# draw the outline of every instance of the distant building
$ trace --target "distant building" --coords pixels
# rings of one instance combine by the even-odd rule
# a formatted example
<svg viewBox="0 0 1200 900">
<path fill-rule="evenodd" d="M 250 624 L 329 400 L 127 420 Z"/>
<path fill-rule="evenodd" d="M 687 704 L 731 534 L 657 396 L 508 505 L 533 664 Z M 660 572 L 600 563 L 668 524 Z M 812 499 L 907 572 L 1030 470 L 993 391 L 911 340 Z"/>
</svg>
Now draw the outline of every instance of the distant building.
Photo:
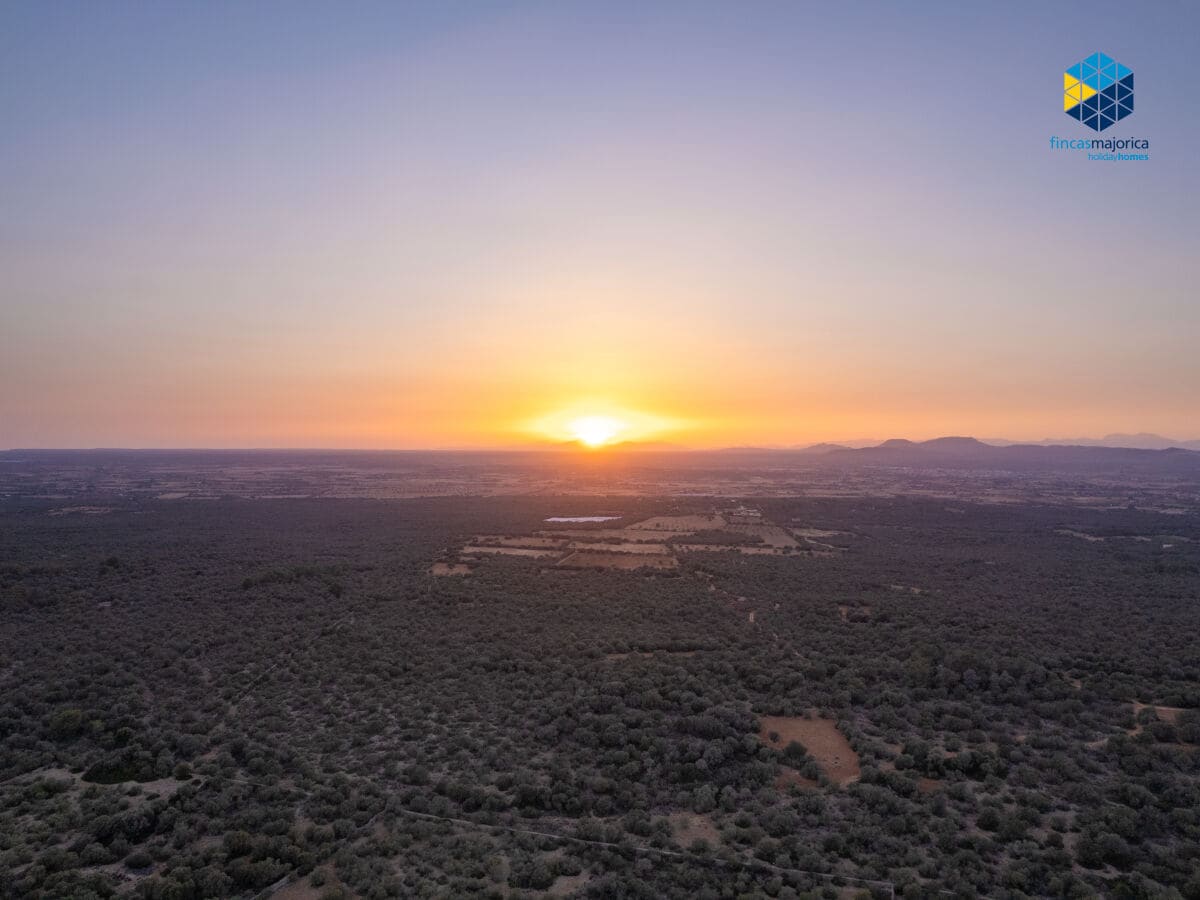
<svg viewBox="0 0 1200 900">
<path fill-rule="evenodd" d="M 726 522 L 730 524 L 753 525 L 763 523 L 763 514 L 757 509 L 744 506 L 739 506 L 723 511 L 721 513 Z"/>
</svg>

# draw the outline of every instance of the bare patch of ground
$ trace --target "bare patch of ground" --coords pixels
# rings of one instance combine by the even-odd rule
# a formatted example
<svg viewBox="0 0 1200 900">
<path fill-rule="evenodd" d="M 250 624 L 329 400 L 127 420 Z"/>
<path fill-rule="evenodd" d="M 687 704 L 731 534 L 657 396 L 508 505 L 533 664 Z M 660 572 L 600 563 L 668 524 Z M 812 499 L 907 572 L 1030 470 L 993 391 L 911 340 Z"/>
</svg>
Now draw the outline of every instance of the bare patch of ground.
<svg viewBox="0 0 1200 900">
<path fill-rule="evenodd" d="M 1145 727 L 1143 723 L 1136 719 L 1142 710 L 1153 709 L 1158 720 L 1172 724 L 1178 724 L 1180 714 L 1185 711 L 1184 708 L 1147 704 L 1132 700 L 1131 705 L 1135 719 L 1135 723 L 1132 728 L 1125 729 L 1125 734 L 1131 737 L 1141 734 Z M 1087 742 L 1083 745 L 1092 749 L 1104 748 L 1108 741 L 1108 737 L 1103 737 L 1096 740 Z M 1179 746 L 1191 746 L 1184 744 L 1180 744 Z"/>
<path fill-rule="evenodd" d="M 807 555 L 811 557 L 830 558 L 837 555 L 843 551 L 830 545 L 824 544 L 818 544 L 810 539 L 805 539 L 809 544 L 818 546 L 821 549 L 809 550 Z"/>
<path fill-rule="evenodd" d="M 156 797 L 171 797 L 185 782 L 171 777 L 139 783 L 144 796 L 147 800 Z"/>
<path fill-rule="evenodd" d="M 591 881 L 593 876 L 585 871 L 575 875 L 559 875 L 545 893 L 552 897 L 567 897 L 585 888 L 587 884 Z"/>
<path fill-rule="evenodd" d="M 805 538 L 828 538 L 848 534 L 848 532 L 807 527 L 791 528 L 793 536 Z"/>
<path fill-rule="evenodd" d="M 1178 724 L 1179 715 L 1184 711 L 1183 708 L 1145 704 L 1135 701 L 1132 704 L 1135 717 L 1142 709 L 1153 709 L 1158 719 L 1173 724 Z M 1130 733 L 1135 733 L 1141 730 L 1141 726 L 1139 725 Z"/>
<path fill-rule="evenodd" d="M 832 720 L 817 718 L 814 711 L 813 718 L 793 717 L 762 717 L 758 737 L 769 746 L 781 750 L 794 741 L 803 746 L 816 761 L 825 775 L 836 784 L 844 786 L 857 780 L 861 776 L 860 762 L 858 756 Z"/>
<path fill-rule="evenodd" d="M 1091 542 L 1104 542 L 1105 538 L 1070 529 L 1056 529 L 1055 533 L 1078 538 Z"/>
<path fill-rule="evenodd" d="M 431 575 L 440 576 L 465 575 L 470 573 L 472 570 L 470 566 L 460 563 L 454 564 L 442 562 L 436 562 L 431 567 L 430 571 Z"/>
<path fill-rule="evenodd" d="M 557 563 L 558 566 L 573 568 L 586 568 L 595 567 L 619 570 L 634 570 L 642 568 L 663 569 L 674 569 L 679 565 L 674 556 L 663 555 L 582 551 L 572 553 Z"/>
<path fill-rule="evenodd" d="M 813 789 L 819 787 L 818 782 L 804 776 L 797 770 L 791 767 L 781 766 L 779 775 L 775 778 L 774 784 L 777 789 L 784 790 L 792 786 L 804 789 Z"/>
<path fill-rule="evenodd" d="M 709 816 L 690 812 L 678 812 L 668 816 L 676 842 L 680 846 L 688 850 L 696 840 L 704 840 L 712 847 L 718 847 L 721 843 L 720 833 Z"/>
<path fill-rule="evenodd" d="M 842 604 L 837 607 L 840 619 L 844 622 L 859 622 L 871 620 L 872 615 L 872 607 L 863 605 L 853 606 Z"/>
<path fill-rule="evenodd" d="M 920 777 L 917 781 L 917 788 L 919 792 L 927 794 L 935 791 L 941 788 L 942 784 L 941 780 L 925 777 Z"/>
</svg>

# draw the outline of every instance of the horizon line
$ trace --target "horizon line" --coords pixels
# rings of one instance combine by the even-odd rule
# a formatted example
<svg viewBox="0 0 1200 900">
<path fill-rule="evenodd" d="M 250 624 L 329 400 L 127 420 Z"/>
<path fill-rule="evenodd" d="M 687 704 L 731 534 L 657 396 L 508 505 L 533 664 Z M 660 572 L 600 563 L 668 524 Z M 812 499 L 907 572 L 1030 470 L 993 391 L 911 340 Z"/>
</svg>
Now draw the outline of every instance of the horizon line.
<svg viewBox="0 0 1200 900">
<path fill-rule="evenodd" d="M 819 440 L 810 443 L 782 444 L 728 444 L 700 447 L 653 441 L 616 443 L 597 447 L 588 447 L 577 442 L 537 443 L 522 445 L 421 447 L 289 446 L 193 446 L 33 446 L 0 448 L 0 453 L 73 452 L 279 452 L 306 453 L 554 453 L 576 451 L 590 456 L 615 452 L 697 453 L 731 451 L 800 452 L 823 446 L 845 449 L 874 449 L 892 441 L 907 441 L 916 445 L 949 439 L 972 440 L 984 445 L 1001 449 L 1010 446 L 1041 446 L 1083 447 L 1094 446 L 1110 449 L 1190 449 L 1179 445 L 1200 442 L 1200 438 L 1168 438 L 1151 432 L 1121 433 L 1122 437 L 1145 437 L 1169 442 L 1170 446 L 1153 448 L 1098 444 L 1106 438 L 1079 437 L 1058 439 L 1050 438 L 1015 440 L 1004 438 L 977 438 L 971 435 L 947 434 L 931 438 L 915 439 L 906 438 Z"/>
</svg>

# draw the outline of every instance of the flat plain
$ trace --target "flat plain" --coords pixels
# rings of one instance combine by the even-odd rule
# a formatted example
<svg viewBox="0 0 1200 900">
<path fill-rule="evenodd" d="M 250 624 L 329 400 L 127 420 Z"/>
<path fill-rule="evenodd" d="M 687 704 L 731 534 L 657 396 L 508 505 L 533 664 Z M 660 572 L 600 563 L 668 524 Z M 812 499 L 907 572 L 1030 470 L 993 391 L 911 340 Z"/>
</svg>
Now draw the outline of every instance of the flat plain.
<svg viewBox="0 0 1200 900">
<path fill-rule="evenodd" d="M 782 477 L 764 474 L 757 493 L 725 492 L 732 471 L 715 475 L 702 496 L 637 491 L 494 495 L 492 475 L 458 475 L 457 494 L 396 499 L 389 473 L 380 497 L 356 496 L 340 459 L 325 472 L 334 487 L 321 495 L 322 462 L 267 458 L 243 471 L 304 470 L 271 483 L 306 496 L 262 501 L 262 480 L 204 465 L 166 479 L 159 458 L 74 456 L 65 470 L 28 454 L 0 469 L 0 893 L 6 896 L 89 897 L 674 897 L 921 896 L 1192 896 L 1200 879 L 1200 516 L 1188 478 L 1152 473 L 1103 487 L 1110 474 L 865 471 L 844 475 L 845 496 L 824 496 L 838 476 L 827 470 L 785 496 Z M 663 480 L 696 484 L 705 476 L 686 466 Z M 594 524 L 546 521 L 588 514 L 619 517 Z M 437 472 L 419 471 L 421 484 L 448 484 Z M 544 470 L 506 473 L 539 484 Z M 1004 480 L 1004 503 L 982 488 Z M 1034 484 L 1058 484 L 1034 499 Z"/>
</svg>

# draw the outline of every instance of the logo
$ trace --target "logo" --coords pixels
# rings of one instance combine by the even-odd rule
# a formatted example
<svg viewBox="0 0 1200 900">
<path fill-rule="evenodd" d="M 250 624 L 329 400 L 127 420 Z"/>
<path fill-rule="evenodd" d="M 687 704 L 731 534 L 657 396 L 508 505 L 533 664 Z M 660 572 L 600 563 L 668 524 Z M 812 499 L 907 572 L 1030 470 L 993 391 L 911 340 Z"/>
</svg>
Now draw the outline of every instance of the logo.
<svg viewBox="0 0 1200 900">
<path fill-rule="evenodd" d="M 1063 76 L 1064 94 L 1064 112 L 1099 133 L 1134 111 L 1134 78 L 1131 69 L 1098 52 L 1067 69 Z"/>
</svg>

